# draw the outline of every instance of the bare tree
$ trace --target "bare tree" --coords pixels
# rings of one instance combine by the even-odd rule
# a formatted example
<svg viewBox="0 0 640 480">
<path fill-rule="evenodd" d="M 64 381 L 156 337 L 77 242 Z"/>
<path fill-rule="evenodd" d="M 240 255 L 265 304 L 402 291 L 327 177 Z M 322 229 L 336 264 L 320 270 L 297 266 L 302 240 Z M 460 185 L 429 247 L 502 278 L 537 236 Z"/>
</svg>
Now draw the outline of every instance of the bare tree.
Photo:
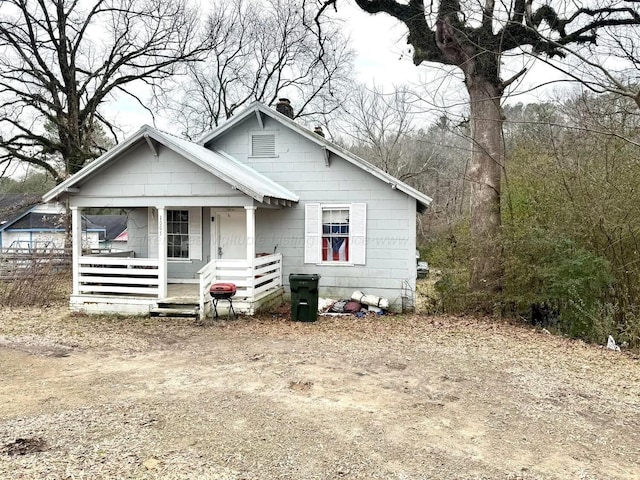
<svg viewBox="0 0 640 480">
<path fill-rule="evenodd" d="M 419 219 L 420 237 L 424 239 L 423 229 L 428 225 L 432 232 L 448 228 L 466 213 L 468 193 L 466 189 L 465 173 L 470 144 L 465 126 L 451 121 L 446 115 L 442 115 L 431 125 L 421 124 L 425 117 L 416 107 L 416 95 L 406 87 L 396 87 L 392 93 L 385 94 L 381 88 L 374 86 L 370 88 L 359 84 L 353 91 L 345 106 L 345 111 L 337 129 L 341 133 L 340 143 L 354 153 L 370 161 L 377 166 L 421 191 L 429 192 L 434 201 L 428 215 Z"/>
<path fill-rule="evenodd" d="M 93 0 L 89 1 L 57 0 L 4 0 L 0 5 L 0 149 L 0 165 L 6 170 L 10 162 L 17 160 L 38 166 L 48 172 L 58 181 L 76 172 L 101 153 L 100 131 L 107 130 L 116 139 L 116 128 L 102 113 L 101 106 L 115 94 L 125 93 L 144 106 L 143 100 L 127 89 L 135 82 L 151 85 L 173 74 L 180 63 L 192 59 L 203 50 L 203 44 L 191 42 L 197 27 L 197 18 L 187 6 L 187 0 Z M 55 164 L 62 161 L 62 168 Z"/>
<path fill-rule="evenodd" d="M 416 65 L 427 62 L 450 66 L 462 72 L 469 99 L 473 150 L 468 176 L 471 186 L 471 233 L 478 247 L 473 264 L 470 286 L 475 292 L 498 293 L 502 288 L 503 270 L 502 249 L 500 239 L 501 224 L 500 201 L 501 178 L 505 157 L 502 129 L 503 117 L 501 102 L 506 89 L 523 74 L 524 70 L 504 81 L 501 75 L 503 58 L 508 52 L 541 54 L 550 57 L 566 55 L 564 48 L 571 45 L 588 45 L 597 50 L 598 33 L 604 29 L 637 28 L 640 22 L 637 3 L 614 0 L 593 0 L 593 6 L 583 7 L 573 2 L 558 0 L 534 4 L 534 0 L 515 0 L 504 2 L 492 0 L 441 0 L 427 4 L 422 0 L 354 0 L 361 9 L 371 14 L 384 13 L 403 23 L 408 29 L 407 41 L 413 51 L 413 60 Z M 316 0 L 321 4 L 319 16 L 330 7 L 336 7 L 340 0 Z"/>
<path fill-rule="evenodd" d="M 187 136 L 194 137 L 218 124 L 252 101 L 259 101 L 269 105 L 274 104 L 280 95 L 292 99 L 295 118 L 330 113 L 338 109 L 348 94 L 352 57 L 347 40 L 340 32 L 336 22 L 326 20 L 320 43 L 304 26 L 310 14 L 304 11 L 300 1 L 272 0 L 232 0 L 227 2 L 217 1 L 209 18 L 206 32 L 211 48 L 205 62 L 190 64 L 188 71 L 188 78 L 173 82 L 159 101 L 182 126 Z"/>
<path fill-rule="evenodd" d="M 611 28 L 603 28 L 599 30 L 597 42 L 598 49 L 607 48 L 609 55 L 594 55 L 594 49 L 589 45 L 582 46 L 562 45 L 557 45 L 567 56 L 559 61 L 554 58 L 540 58 L 545 62 L 564 73 L 568 78 L 573 80 L 595 93 L 611 93 L 629 98 L 635 102 L 635 107 L 640 109 L 640 44 L 638 40 L 638 32 L 632 29 L 623 30 Z"/>
<path fill-rule="evenodd" d="M 360 83 L 351 93 L 345 105 L 346 113 L 346 121 L 342 123 L 341 133 L 351 139 L 350 149 L 371 161 L 379 167 L 391 174 L 402 179 L 405 174 L 410 175 L 409 166 L 409 159 L 406 153 L 409 135 L 415 131 L 415 121 L 409 97 L 410 93 L 402 87 L 395 89 L 393 93 L 387 94 L 379 87 L 374 86 L 370 89 Z"/>
</svg>

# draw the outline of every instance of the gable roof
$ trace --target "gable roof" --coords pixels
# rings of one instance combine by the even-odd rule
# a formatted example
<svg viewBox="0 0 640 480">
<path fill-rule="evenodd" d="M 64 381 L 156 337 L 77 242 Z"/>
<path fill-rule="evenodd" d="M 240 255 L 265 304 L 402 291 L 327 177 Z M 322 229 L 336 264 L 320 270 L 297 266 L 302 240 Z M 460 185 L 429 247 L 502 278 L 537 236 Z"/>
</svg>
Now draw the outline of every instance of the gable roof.
<svg viewBox="0 0 640 480">
<path fill-rule="evenodd" d="M 205 146 L 251 116 L 257 116 L 261 122 L 260 115 L 264 114 L 295 131 L 309 140 L 330 152 L 335 154 L 388 184 L 391 188 L 396 189 L 416 199 L 418 210 L 424 212 L 433 199 L 360 157 L 339 146 L 327 139 L 305 128 L 290 118 L 259 102 L 254 102 L 244 110 L 238 113 L 219 126 L 199 138 L 196 143 Z"/>
<path fill-rule="evenodd" d="M 294 193 L 253 169 L 230 156 L 222 153 L 209 150 L 200 145 L 159 130 L 145 124 L 139 131 L 57 186 L 43 196 L 44 201 L 48 202 L 66 194 L 74 192 L 80 182 L 94 175 L 112 161 L 140 142 L 145 141 L 153 148 L 151 139 L 174 151 L 227 183 L 233 187 L 260 202 L 269 203 L 280 203 L 286 205 L 297 202 L 300 198 Z"/>
<path fill-rule="evenodd" d="M 45 230 L 64 231 L 64 214 L 56 213 L 53 214 L 29 211 L 19 219 L 14 222 L 6 223 L 6 230 Z"/>
<path fill-rule="evenodd" d="M 0 230 L 4 229 L 27 214 L 35 205 L 39 204 L 42 200 L 41 196 L 37 194 L 25 193 L 16 193 L 14 194 L 0 194 Z"/>
<path fill-rule="evenodd" d="M 104 240 L 112 240 L 119 236 L 127 227 L 127 215 L 99 214 L 97 215 L 82 215 L 93 227 L 103 229 L 105 232 Z"/>
</svg>

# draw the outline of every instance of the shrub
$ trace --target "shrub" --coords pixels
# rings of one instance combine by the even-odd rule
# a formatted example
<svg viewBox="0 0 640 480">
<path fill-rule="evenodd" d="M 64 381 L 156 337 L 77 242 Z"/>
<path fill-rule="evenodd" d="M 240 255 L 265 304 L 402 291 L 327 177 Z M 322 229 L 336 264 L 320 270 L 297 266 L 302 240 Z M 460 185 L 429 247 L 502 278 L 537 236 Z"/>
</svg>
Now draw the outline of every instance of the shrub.
<svg viewBox="0 0 640 480">
<path fill-rule="evenodd" d="M 0 301 L 2 305 L 17 307 L 18 306 L 41 306 L 68 302 L 69 298 L 71 281 L 71 274 L 67 271 L 61 272 L 39 272 L 33 275 L 25 275 L 9 280 L 0 283 Z"/>
<path fill-rule="evenodd" d="M 532 228 L 520 235 L 507 237 L 506 244 L 506 267 L 505 302 L 511 306 L 512 312 L 523 316 L 533 323 L 550 327 L 573 337 L 594 340 L 599 335 L 598 330 L 606 323 L 601 316 L 607 313 L 605 299 L 613 281 L 608 261 L 578 245 L 574 241 L 545 230 Z"/>
</svg>

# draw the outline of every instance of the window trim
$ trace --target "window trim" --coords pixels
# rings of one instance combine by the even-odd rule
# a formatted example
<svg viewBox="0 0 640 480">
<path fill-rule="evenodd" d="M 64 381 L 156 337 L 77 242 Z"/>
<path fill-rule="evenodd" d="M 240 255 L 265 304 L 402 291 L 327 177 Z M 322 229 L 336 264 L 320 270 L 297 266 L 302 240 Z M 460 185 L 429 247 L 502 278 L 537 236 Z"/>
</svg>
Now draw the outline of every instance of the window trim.
<svg viewBox="0 0 640 480">
<path fill-rule="evenodd" d="M 367 204 L 363 202 L 345 203 L 327 203 L 311 202 L 305 204 L 304 233 L 305 243 L 303 263 L 308 264 L 314 264 L 320 266 L 366 266 L 366 226 Z M 336 261 L 322 261 L 323 232 L 322 223 L 322 212 L 326 210 L 344 210 L 349 209 L 349 261 L 344 262 Z M 355 218 L 359 213 L 363 218 Z"/>
<path fill-rule="evenodd" d="M 189 208 L 172 208 L 166 210 L 167 220 L 166 218 L 167 227 L 167 231 L 166 235 L 167 239 L 167 261 L 178 262 L 187 262 L 192 259 L 191 244 L 191 228 L 192 218 L 191 212 Z M 187 217 L 186 221 L 187 227 L 186 239 L 187 247 L 187 257 L 178 257 L 170 256 L 169 253 L 170 246 L 169 243 L 169 237 L 172 235 L 186 235 L 181 233 L 176 234 L 174 233 L 169 233 L 169 212 L 187 212 Z"/>
<path fill-rule="evenodd" d="M 351 259 L 351 255 L 349 255 L 349 259 L 345 261 L 324 260 L 322 259 L 323 247 L 325 235 L 323 229 L 323 215 L 325 211 L 348 211 L 349 221 L 349 233 L 343 238 L 347 238 L 350 243 L 351 237 L 351 204 L 320 204 L 320 260 L 319 265 L 335 265 L 352 266 L 354 265 Z"/>
<path fill-rule="evenodd" d="M 177 207 L 165 208 L 165 223 L 167 217 L 166 212 L 170 210 L 188 210 L 189 214 L 189 258 L 180 258 L 168 257 L 168 244 L 166 253 L 168 262 L 173 263 L 190 263 L 194 261 L 201 261 L 203 254 L 202 239 L 203 233 L 202 228 L 202 207 L 194 206 L 188 206 Z M 147 207 L 147 217 L 148 221 L 147 232 L 147 255 L 152 258 L 159 257 L 158 246 L 158 226 L 157 209 L 154 207 Z M 165 227 L 164 232 L 165 238 L 168 232 Z"/>
</svg>

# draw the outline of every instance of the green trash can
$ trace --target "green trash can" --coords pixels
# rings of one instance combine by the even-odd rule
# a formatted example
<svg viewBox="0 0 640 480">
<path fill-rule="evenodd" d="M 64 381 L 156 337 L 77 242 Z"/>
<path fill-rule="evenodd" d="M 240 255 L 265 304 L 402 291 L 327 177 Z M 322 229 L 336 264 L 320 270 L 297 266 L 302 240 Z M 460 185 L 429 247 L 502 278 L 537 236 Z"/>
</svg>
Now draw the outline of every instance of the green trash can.
<svg viewBox="0 0 640 480">
<path fill-rule="evenodd" d="M 320 277 L 318 274 L 295 274 L 293 273 L 289 275 L 289 282 L 291 293 L 291 309 L 293 321 L 312 322 L 317 320 L 318 306 L 318 285 Z"/>
</svg>

